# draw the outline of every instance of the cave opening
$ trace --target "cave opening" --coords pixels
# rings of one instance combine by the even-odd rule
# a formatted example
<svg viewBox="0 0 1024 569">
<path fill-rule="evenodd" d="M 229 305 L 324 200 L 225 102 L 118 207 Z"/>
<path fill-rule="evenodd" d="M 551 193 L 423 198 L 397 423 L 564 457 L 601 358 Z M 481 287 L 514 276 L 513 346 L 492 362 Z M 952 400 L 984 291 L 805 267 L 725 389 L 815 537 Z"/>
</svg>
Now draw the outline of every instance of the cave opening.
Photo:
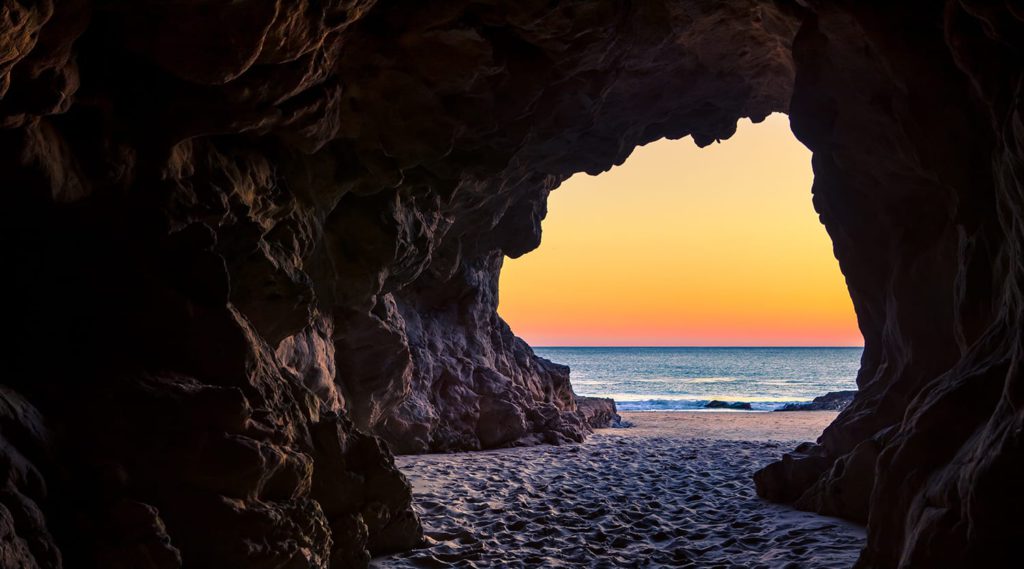
<svg viewBox="0 0 1024 569">
<path fill-rule="evenodd" d="M 517 259 L 506 259 L 502 267 L 498 312 L 539 355 L 570 366 L 573 389 L 579 395 L 613 397 L 620 409 L 696 409 L 714 399 L 765 411 L 835 391 L 853 391 L 863 343 L 850 297 L 830 240 L 811 203 L 811 153 L 793 137 L 787 116 L 777 112 L 758 124 L 743 118 L 732 137 L 699 149 L 689 138 L 657 141 L 637 148 L 624 163 L 596 176 L 578 173 L 549 195 L 541 247 Z M 845 350 L 744 350 L 748 348 L 852 348 Z M 714 351 L 682 348 L 732 348 Z"/>
<path fill-rule="evenodd" d="M 8 199 L 0 226 L 9 281 L 7 374 L 0 382 L 0 559 L 19 567 L 317 567 L 365 567 L 372 556 L 422 546 L 422 527 L 392 453 L 418 454 L 438 475 L 450 476 L 451 466 L 427 453 L 529 446 L 509 470 L 494 471 L 503 450 L 467 454 L 465 506 L 421 565 L 444 566 L 453 542 L 475 556 L 488 545 L 457 525 L 466 513 L 490 508 L 485 484 L 531 473 L 540 476 L 510 497 L 525 514 L 503 524 L 513 533 L 561 510 L 530 489 L 564 489 L 565 469 L 545 468 L 587 448 L 575 443 L 612 418 L 607 403 L 574 395 L 567 368 L 538 357 L 496 313 L 502 259 L 535 249 L 549 192 L 576 172 L 599 173 L 624 160 L 639 145 L 689 135 L 702 146 L 734 135 L 737 119 L 787 111 L 795 134 L 813 153 L 815 202 L 843 268 L 865 346 L 854 399 L 814 444 L 780 444 L 787 456 L 754 474 L 751 457 L 768 450 L 734 441 L 727 449 L 677 445 L 659 461 L 641 461 L 629 439 L 604 448 L 620 469 L 592 460 L 579 470 L 575 491 L 588 491 L 593 507 L 567 508 L 558 536 L 588 527 L 608 564 L 625 565 L 603 520 L 639 527 L 654 515 L 660 494 L 752 511 L 751 476 L 760 497 L 869 524 L 857 568 L 1007 566 L 1016 562 L 1023 510 L 1024 331 L 1024 21 L 1016 1 L 874 3 L 773 0 L 610 2 L 109 2 L 22 0 L 0 8 L 0 179 Z M 637 497 L 647 510 L 620 510 L 601 504 L 608 477 L 662 484 L 666 473 L 689 469 L 695 477 L 713 455 L 735 466 L 736 479 Z M 701 558 L 758 543 L 714 541 L 683 518 L 672 518 L 672 531 L 657 536 L 664 566 L 731 565 L 735 560 Z M 530 552 L 515 564 L 544 565 Z"/>
<path fill-rule="evenodd" d="M 663 139 L 637 147 L 623 163 L 597 175 L 575 174 L 547 196 L 540 247 L 522 256 L 503 259 L 500 275 L 498 313 L 537 356 L 567 366 L 580 409 L 596 398 L 613 398 L 624 427 L 599 429 L 579 447 L 568 446 L 398 457 L 398 465 L 409 478 L 430 546 L 386 562 L 398 568 L 435 559 L 498 565 L 534 557 L 538 564 L 554 559 L 580 565 L 635 558 L 654 564 L 679 563 L 679 551 L 649 543 L 651 535 L 674 535 L 695 552 L 701 539 L 723 539 L 725 544 L 718 552 L 697 554 L 702 563 L 803 563 L 800 552 L 816 548 L 815 564 L 851 564 L 863 543 L 863 527 L 822 516 L 782 509 L 754 497 L 753 471 L 778 458 L 776 440 L 814 441 L 841 406 L 800 413 L 751 413 L 742 418 L 737 411 L 771 411 L 838 391 L 851 400 L 863 348 L 853 306 L 829 238 L 811 203 L 811 153 L 792 135 L 787 115 L 776 113 L 757 123 L 741 118 L 733 136 L 699 148 L 691 138 Z M 757 526 L 750 549 L 733 547 L 727 532 Z M 495 420 L 482 413 L 482 425 Z"/>
</svg>

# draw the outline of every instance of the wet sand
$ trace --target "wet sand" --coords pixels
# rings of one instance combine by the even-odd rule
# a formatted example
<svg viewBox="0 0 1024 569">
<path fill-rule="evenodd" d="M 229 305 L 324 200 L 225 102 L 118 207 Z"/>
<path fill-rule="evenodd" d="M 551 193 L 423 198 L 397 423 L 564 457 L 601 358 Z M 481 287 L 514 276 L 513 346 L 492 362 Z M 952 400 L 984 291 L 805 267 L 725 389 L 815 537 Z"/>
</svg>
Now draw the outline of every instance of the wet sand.
<svg viewBox="0 0 1024 569">
<path fill-rule="evenodd" d="M 440 567 L 761 567 L 812 568 L 851 567 L 864 541 L 863 529 L 853 524 L 765 502 L 756 497 L 751 478 L 753 471 L 791 450 L 795 442 L 814 439 L 837 413 L 827 412 L 759 413 L 712 412 L 648 412 L 621 414 L 635 426 L 627 429 L 601 429 L 582 445 L 546 446 L 481 452 L 398 457 L 399 466 L 410 479 L 427 538 L 422 549 L 373 561 L 378 568 Z"/>
</svg>

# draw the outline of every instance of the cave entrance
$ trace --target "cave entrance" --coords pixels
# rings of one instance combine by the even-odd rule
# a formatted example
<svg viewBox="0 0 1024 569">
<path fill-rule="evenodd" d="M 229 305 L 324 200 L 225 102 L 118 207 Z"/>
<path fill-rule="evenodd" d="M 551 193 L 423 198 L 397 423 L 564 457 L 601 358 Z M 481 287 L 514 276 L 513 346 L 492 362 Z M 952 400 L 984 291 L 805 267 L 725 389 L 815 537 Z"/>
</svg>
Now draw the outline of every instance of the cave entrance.
<svg viewBox="0 0 1024 569">
<path fill-rule="evenodd" d="M 597 176 L 576 174 L 550 195 L 540 248 L 518 259 L 506 260 L 501 276 L 499 313 L 541 356 L 570 366 L 577 394 L 615 398 L 621 410 L 698 410 L 713 401 L 764 411 L 834 391 L 854 389 L 862 341 L 847 288 L 827 234 L 811 204 L 811 152 L 792 135 L 787 115 L 773 114 L 760 124 L 741 119 L 734 137 L 701 149 L 691 139 L 661 140 L 636 149 L 625 163 Z M 669 349 L 665 347 L 718 348 L 714 349 Z"/>
<path fill-rule="evenodd" d="M 600 430 L 581 445 L 539 446 L 446 455 L 399 456 L 398 465 L 411 479 L 430 547 L 408 554 L 394 566 L 471 561 L 488 567 L 512 563 L 590 565 L 722 566 L 726 565 L 851 566 L 864 542 L 864 530 L 853 524 L 768 503 L 754 495 L 753 474 L 800 441 L 814 440 L 837 412 L 739 413 L 740 409 L 762 412 L 834 391 L 854 389 L 862 345 L 851 301 L 828 237 L 811 204 L 810 152 L 793 138 L 786 115 L 775 114 L 758 124 L 742 120 L 733 138 L 700 150 L 689 140 L 661 140 L 636 149 L 624 164 L 597 176 L 575 175 L 550 195 L 539 250 L 505 262 L 501 275 L 499 313 L 540 357 L 570 366 L 576 395 L 611 397 L 633 428 Z M 716 411 L 695 413 L 626 411 Z"/>
</svg>

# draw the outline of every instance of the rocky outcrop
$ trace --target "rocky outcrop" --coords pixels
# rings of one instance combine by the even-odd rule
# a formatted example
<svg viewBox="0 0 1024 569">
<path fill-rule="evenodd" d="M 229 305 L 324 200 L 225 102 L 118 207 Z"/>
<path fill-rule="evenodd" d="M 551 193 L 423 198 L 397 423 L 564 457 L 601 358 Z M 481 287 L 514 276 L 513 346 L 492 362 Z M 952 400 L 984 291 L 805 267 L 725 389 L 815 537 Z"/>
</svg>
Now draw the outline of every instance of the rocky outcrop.
<svg viewBox="0 0 1024 569">
<path fill-rule="evenodd" d="M 826 394 L 815 398 L 811 402 L 793 403 L 788 403 L 774 411 L 841 411 L 851 403 L 857 394 L 855 390 L 843 391 L 830 392 Z"/>
<path fill-rule="evenodd" d="M 357 0 L 210 3 L 22 0 L 0 4 L 0 170 L 9 352 L 0 414 L 4 496 L 0 500 L 0 554 L 7 565 L 31 567 L 346 567 L 363 565 L 370 553 L 411 546 L 420 537 L 407 486 L 386 447 L 412 452 L 579 440 L 605 414 L 574 398 L 565 368 L 536 357 L 496 314 L 500 260 L 537 247 L 548 194 L 574 172 L 597 173 L 623 161 L 641 143 L 690 135 L 701 146 L 732 135 L 737 119 L 789 110 L 796 135 L 814 151 L 814 202 L 835 245 L 866 341 L 858 395 L 817 443 L 758 475 L 764 495 L 868 522 L 869 536 L 861 567 L 1000 565 L 1019 531 L 1021 466 L 1022 193 L 1021 14 L 1013 2 L 888 3 L 775 1 L 394 3 Z"/>
<path fill-rule="evenodd" d="M 709 409 L 747 410 L 752 410 L 751 404 L 747 402 L 729 402 L 717 400 L 710 400 L 704 406 L 704 408 Z"/>
<path fill-rule="evenodd" d="M 631 426 L 628 422 L 623 421 L 618 414 L 614 400 L 609 398 L 589 397 L 577 397 L 577 408 L 585 423 L 593 428 L 624 427 Z"/>
<path fill-rule="evenodd" d="M 444 283 L 431 282 L 425 277 L 395 297 L 395 320 L 400 321 L 410 353 L 411 368 L 409 392 L 402 402 L 384 413 L 374 428 L 400 453 L 476 449 L 539 443 L 581 442 L 593 427 L 608 426 L 615 411 L 601 415 L 581 409 L 571 388 L 568 367 L 537 357 L 526 343 L 517 338 L 497 314 L 497 279 L 502 257 L 492 253 L 478 263 L 464 262 L 457 274 Z"/>
</svg>

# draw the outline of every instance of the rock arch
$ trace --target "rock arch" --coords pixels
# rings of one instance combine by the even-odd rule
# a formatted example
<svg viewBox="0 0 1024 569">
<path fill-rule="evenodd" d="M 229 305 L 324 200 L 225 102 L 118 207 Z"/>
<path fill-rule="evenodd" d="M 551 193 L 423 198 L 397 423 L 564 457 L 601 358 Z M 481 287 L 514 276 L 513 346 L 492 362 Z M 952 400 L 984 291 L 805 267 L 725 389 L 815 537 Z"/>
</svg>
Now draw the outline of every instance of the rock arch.
<svg viewBox="0 0 1024 569">
<path fill-rule="evenodd" d="M 258 567 L 359 565 L 372 553 L 410 546 L 419 534 L 408 491 L 381 437 L 402 451 L 495 446 L 518 440 L 581 439 L 600 402 L 578 405 L 564 368 L 537 358 L 494 313 L 500 259 L 538 246 L 547 193 L 575 171 L 600 172 L 624 160 L 636 145 L 660 138 L 690 136 L 700 145 L 732 135 L 736 119 L 789 111 L 795 134 L 814 151 L 814 203 L 833 240 L 867 342 L 856 400 L 822 436 L 820 443 L 758 473 L 761 494 L 813 510 L 871 521 L 861 567 L 950 566 L 1005 560 L 1020 529 L 1021 489 L 1022 219 L 1022 15 L 1012 2 L 915 2 L 876 8 L 855 2 L 509 2 L 242 1 L 229 4 L 28 0 L 0 7 L 0 170 L 5 190 L 4 245 L 12 287 L 8 371 L 0 391 L 0 529 L 0 559 L 25 566 Z"/>
</svg>

